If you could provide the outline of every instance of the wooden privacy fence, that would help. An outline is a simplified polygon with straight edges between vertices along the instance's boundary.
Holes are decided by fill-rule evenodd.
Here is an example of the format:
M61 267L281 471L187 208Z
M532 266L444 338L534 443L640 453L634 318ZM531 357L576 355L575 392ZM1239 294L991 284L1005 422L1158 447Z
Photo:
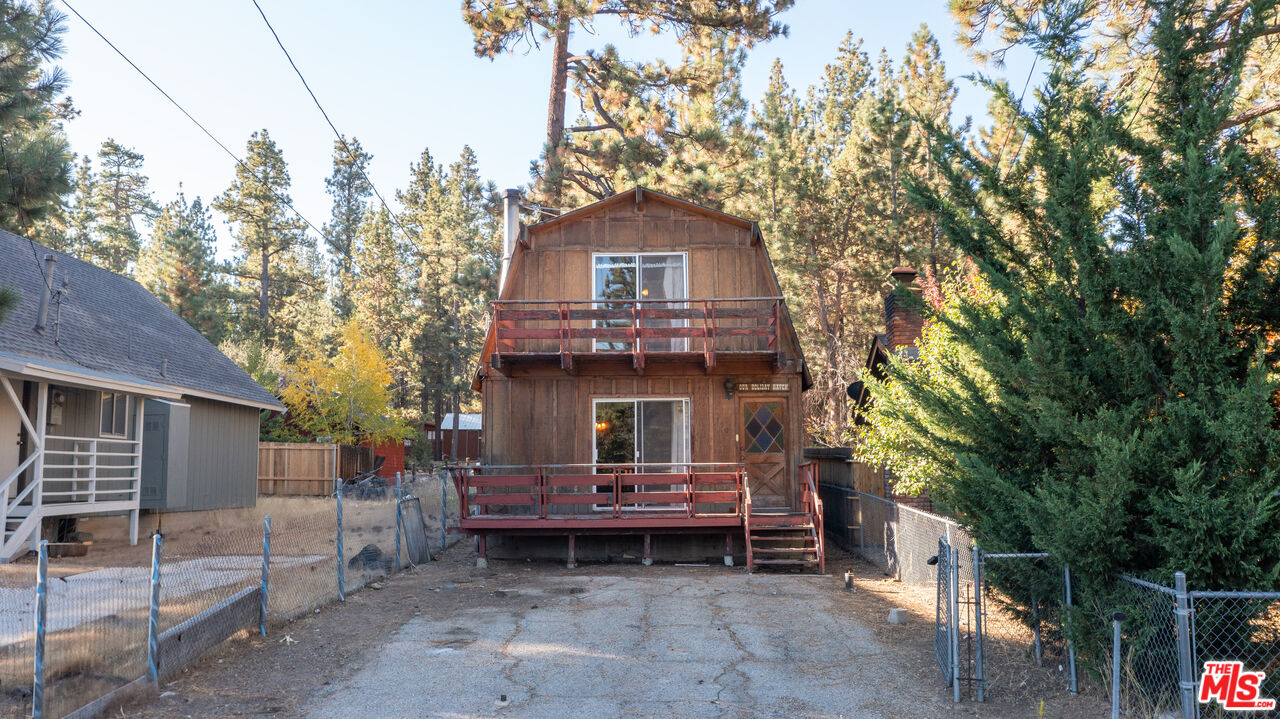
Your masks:
M852 489L879 497L885 497L885 476L883 468L862 463L854 459L852 449L841 447L809 447L804 450L804 458L814 463L819 483Z
M335 478L352 479L356 474L372 469L374 460L373 447L310 443L259 442L258 491L261 495L303 496L327 496L335 491Z

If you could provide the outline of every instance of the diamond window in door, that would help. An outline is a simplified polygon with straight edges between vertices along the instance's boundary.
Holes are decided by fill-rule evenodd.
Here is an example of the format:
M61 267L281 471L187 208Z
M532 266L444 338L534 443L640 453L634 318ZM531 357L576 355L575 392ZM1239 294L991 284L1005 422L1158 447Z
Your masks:
M783 451L783 437L784 425L779 416L782 406L782 402L769 402L744 408L744 425L747 441L746 452L754 454L779 453Z

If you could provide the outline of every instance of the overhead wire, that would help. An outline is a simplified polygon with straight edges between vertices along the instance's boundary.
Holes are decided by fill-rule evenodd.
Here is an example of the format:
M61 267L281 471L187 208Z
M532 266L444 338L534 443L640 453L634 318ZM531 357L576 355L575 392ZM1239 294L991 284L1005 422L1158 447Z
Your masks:
M327 235L296 208L288 198L283 196L268 184L258 179L249 166L237 155L232 151L144 71L118 47L111 41L66 0L61 0L61 2L153 87L230 157L276 199L283 204L307 225L313 231L325 240L329 239Z
M355 168L366 182L383 207L388 213L397 226L404 232L408 232L401 222L397 214L388 204L381 193L360 164L348 144L344 136L336 127L332 120L294 60L257 0L252 0L254 5L285 57L323 117L333 132Z

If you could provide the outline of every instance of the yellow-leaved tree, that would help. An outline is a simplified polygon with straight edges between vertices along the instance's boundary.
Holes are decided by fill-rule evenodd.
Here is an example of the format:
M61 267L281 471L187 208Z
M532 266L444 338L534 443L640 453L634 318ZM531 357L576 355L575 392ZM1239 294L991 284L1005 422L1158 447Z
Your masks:
M388 368L388 361L369 334L353 319L342 326L338 351L331 358L320 348L311 348L292 368L282 398L288 409L291 424L304 434L341 444L368 442L376 444L404 439L413 433L401 411L393 407L390 387L393 381Z

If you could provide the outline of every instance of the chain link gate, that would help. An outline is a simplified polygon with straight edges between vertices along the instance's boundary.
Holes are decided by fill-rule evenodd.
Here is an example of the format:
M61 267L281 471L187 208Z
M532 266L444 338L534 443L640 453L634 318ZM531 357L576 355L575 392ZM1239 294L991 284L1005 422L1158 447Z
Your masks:
M954 702L960 702L962 685L976 687L980 701L982 691L981 631L980 597L972 574L963 575L959 550L948 543L946 535L938 539L938 554L928 562L937 567L937 582L934 653L945 684L952 689Z

